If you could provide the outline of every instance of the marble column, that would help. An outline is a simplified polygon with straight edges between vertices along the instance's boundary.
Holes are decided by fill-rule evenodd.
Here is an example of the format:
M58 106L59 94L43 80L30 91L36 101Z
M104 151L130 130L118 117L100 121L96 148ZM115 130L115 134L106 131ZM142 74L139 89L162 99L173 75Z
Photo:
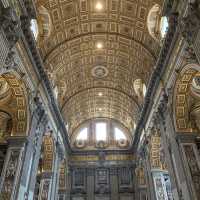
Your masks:
M8 199L13 200L17 199L18 189L19 191L20 179L20 173L22 168L24 153L24 151L26 143L26 138L24 137L12 137L8 139L8 147L5 161L2 173L2 176L0 186L0 199Z
M71 200L71 196L72 184L73 173L71 169L69 167L67 171L66 174L67 172L66 183L66 189L67 191L66 200Z
M142 155L139 159L137 166L136 173L137 181L136 179L135 187L136 185L135 194L135 199L141 200L149 198L148 199L150 200L150 188L152 187L149 187L148 178L147 169L146 171L144 163L145 159L144 157L143 159Z
M148 195L150 200L155 200L156 198L154 190L153 191L154 186L153 179L151 171L151 164L150 162L148 153L146 151L145 155L146 153L145 157L146 157L144 161L145 168L147 180L148 190Z
M111 200L119 200L118 184L118 169L116 168L111 168L110 171L110 185L111 189L110 187L111 191Z
M188 179L188 174L185 167L185 163L183 159L183 153L181 149L181 144L179 140L177 140L178 135L175 131L175 129L173 123L172 112L170 104L168 107L168 98L165 94L158 108L157 123L159 126L161 132L161 136L164 144L164 150L165 154L167 157L166 162L167 160L167 165L169 172L172 185L173 196L175 200L184 199L190 200L194 200L195 199L193 193L191 189L191 183Z
M35 185L36 179L39 160L40 156L42 141L43 134L45 133L47 124L47 117L43 108L42 104L39 100L39 98L35 98L35 109L32 115L30 126L29 135L27 139L27 143L25 148L24 159L22 165L22 169L19 186L20 184L20 186L18 194L18 199L23 199L23 198L31 200L33 199Z
M62 151L61 143L60 145L57 141L56 146L56 153L54 162L53 177L52 185L51 198L52 200L57 199L58 195L59 184L60 166L64 158L63 149Z
M94 192L95 181L94 174L94 169L92 168L88 168L87 171L87 200L93 200L95 199Z
M196 135L183 135L178 137L178 140L180 144L180 150L182 154L182 159L184 163L185 173L187 177L187 180L189 184L189 188L191 192L191 195L193 200L199 200L200 198L200 158L197 147L196 142Z
M156 125L161 135L161 139L162 149L164 153L163 153L164 158L163 158L166 162L167 166L167 170L170 176L171 186L172 191L174 199L177 200L181 199L181 194L179 194L179 186L178 186L176 178L174 169L172 163L171 150L171 146L169 142L169 140L167 136L165 126L165 122L163 122L163 118L158 114L157 116L157 120L155 121Z

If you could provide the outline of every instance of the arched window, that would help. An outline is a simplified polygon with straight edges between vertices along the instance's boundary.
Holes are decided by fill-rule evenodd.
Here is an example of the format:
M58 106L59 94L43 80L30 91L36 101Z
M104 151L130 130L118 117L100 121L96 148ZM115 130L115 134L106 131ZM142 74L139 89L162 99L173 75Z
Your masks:
M115 140L126 140L127 138L125 134L122 130L117 127L115 127L114 130Z
M96 140L99 141L106 141L107 139L107 124L104 122L98 122L95 124L95 128Z
M154 39L158 41L162 41L163 38L165 38L168 28L168 20L166 16L161 17L161 7L157 4L155 4L150 10L147 19L147 25L149 33Z
M165 16L161 18L160 27L161 38L164 38L168 30L168 25L169 27L168 22L168 20L166 16Z
M157 4L155 4L151 9L149 12L147 19L147 25L149 33L155 40L158 40L160 37L159 22L160 18L160 14L161 10L159 5Z
M76 138L76 140L83 140L84 141L88 139L88 128L86 127L84 128L82 128L78 134Z
M32 19L31 21L31 25L30 28L34 36L34 37L36 41L39 33L37 21L36 19Z
M134 90L136 94L139 98L144 98L146 94L146 86L143 82L142 79L136 79L133 84Z

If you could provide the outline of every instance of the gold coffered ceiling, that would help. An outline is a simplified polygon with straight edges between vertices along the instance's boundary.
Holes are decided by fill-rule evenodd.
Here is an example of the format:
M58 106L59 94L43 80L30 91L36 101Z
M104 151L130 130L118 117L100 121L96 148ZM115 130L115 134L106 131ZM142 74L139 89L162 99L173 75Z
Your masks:
M69 134L73 133L76 128L85 121L91 119L99 117L105 118L109 118L117 120L131 131L139 113L138 100L133 88L133 81L139 78L147 84L155 63L155 59L159 49L158 45L150 36L147 29L147 18L148 12L154 4L159 3L159 0L58 0L42 0L37 3L43 6L48 10L51 17L53 30L51 35L40 47L47 70L54 78L53 84L58 85L60 107L63 115L69 126ZM99 2L103 8L98 7Z

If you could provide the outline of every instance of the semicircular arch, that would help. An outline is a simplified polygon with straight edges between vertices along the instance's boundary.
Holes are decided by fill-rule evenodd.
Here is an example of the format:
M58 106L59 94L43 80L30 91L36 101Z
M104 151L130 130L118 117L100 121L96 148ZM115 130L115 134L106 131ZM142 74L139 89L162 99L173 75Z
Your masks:
M188 64L182 69L176 81L174 91L174 100L173 98L174 106L173 104L174 121L176 132L186 133L193 132L197 132L197 129L194 122L191 117L191 97L192 99L191 90L192 82L194 78L199 72L199 65L197 64Z
M0 110L6 112L11 116L12 120L12 129L10 135L11 136L24 136L28 135L28 115L27 98L25 84L14 74L10 73L6 73L0 76L0 78L6 83L3 85L1 85L3 90L5 90L5 92L1 95L0 104ZM6 90L5 86L6 87L8 88ZM4 85L6 84L7 86Z

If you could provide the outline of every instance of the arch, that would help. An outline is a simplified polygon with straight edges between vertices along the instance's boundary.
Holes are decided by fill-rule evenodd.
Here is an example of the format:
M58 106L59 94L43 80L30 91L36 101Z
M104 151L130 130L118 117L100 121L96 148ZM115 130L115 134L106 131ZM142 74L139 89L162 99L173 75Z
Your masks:
M10 73L6 73L0 76L0 91L1 89L0 96L0 110L3 112L7 113L10 117L12 121L12 130L11 130L9 135L6 136L24 136L28 134L28 118L27 99L26 92L24 83L15 75Z
M188 64L183 68L178 77L175 84L173 102L173 113L175 128L177 132L184 133L193 132L197 132L197 129L194 122L191 117L191 100L193 96L192 95L192 83L194 78L199 72L199 65L195 64Z
M42 167L42 172L52 172L53 170L54 153L54 143L53 139L51 135L45 135L43 138L43 150Z
M142 99L143 100L146 94L146 86L144 82L143 83L142 79L135 79L133 83L134 90L139 99Z

